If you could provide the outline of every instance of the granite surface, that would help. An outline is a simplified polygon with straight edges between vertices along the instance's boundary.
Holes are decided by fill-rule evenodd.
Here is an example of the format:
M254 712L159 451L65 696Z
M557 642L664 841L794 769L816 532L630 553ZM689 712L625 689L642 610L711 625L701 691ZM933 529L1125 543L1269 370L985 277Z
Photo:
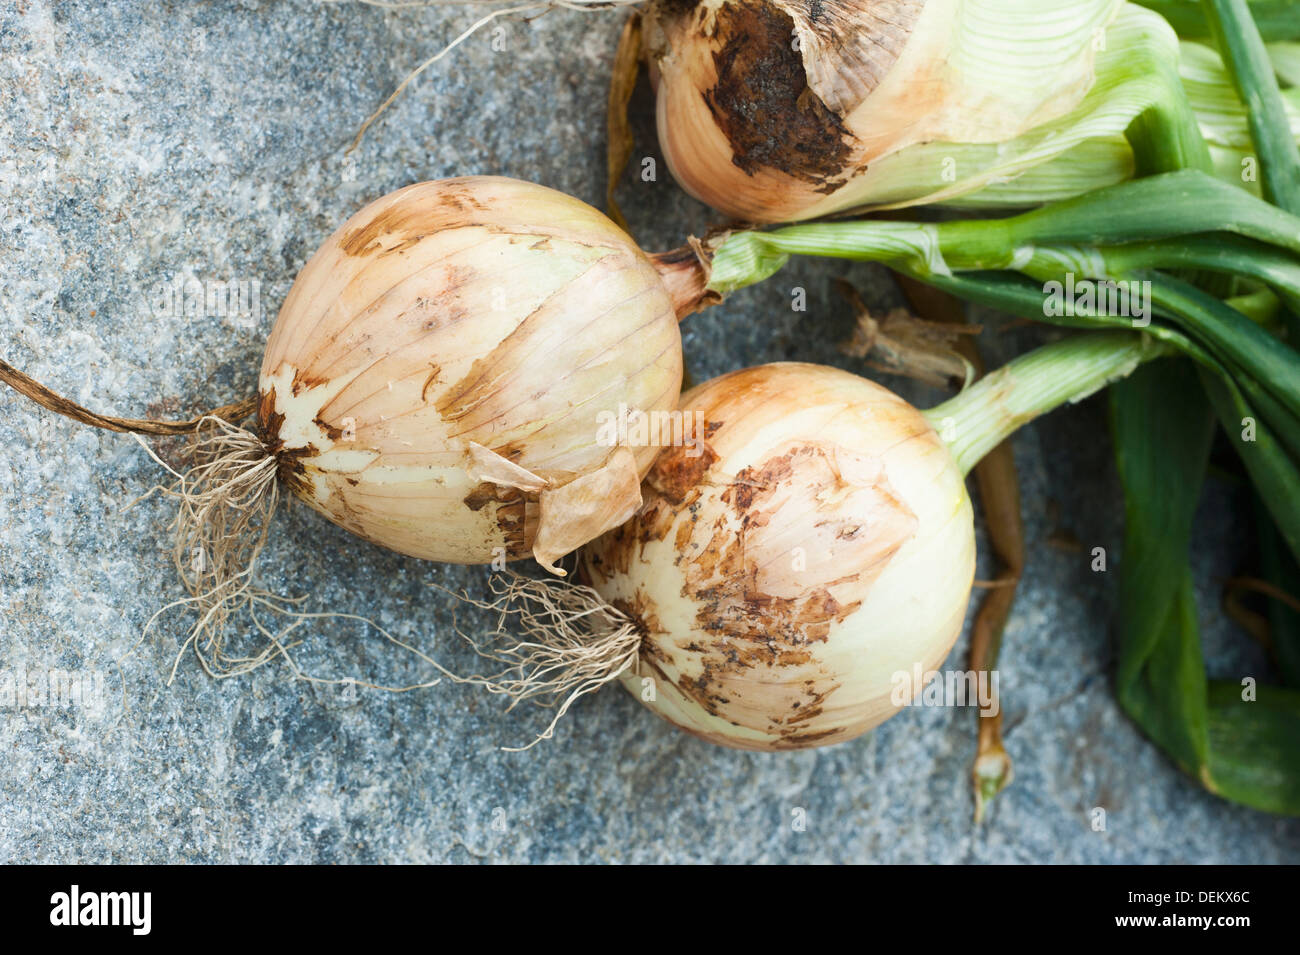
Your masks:
M542 714L504 711L500 700L451 684L402 694L305 684L279 666L218 683L185 655L171 678L186 616L170 612L141 640L153 612L183 595L169 562L169 505L155 496L125 508L162 478L136 441L55 418L4 389L0 410L0 861L474 861L1298 862L1300 824L1220 802L1177 772L1118 710L1109 687L1120 517L1102 404L1093 400L1027 429L1016 438L1032 559L1007 636L1001 673L1008 746L1018 774L983 827L973 826L968 772L975 745L971 710L911 709L860 740L819 751L769 755L720 750L674 731L615 688L581 702L552 742L519 754L499 749L529 739ZM540 181L598 204L604 191L603 99L621 14L556 12L482 32L415 82L351 155L345 151L359 124L409 70L479 15L467 8L396 10L305 2L9 2L0 18L0 355L73 399L115 415L186 414L252 393L265 336L294 273L327 234L362 203L412 181L472 172ZM261 574L280 593L310 593L310 607L358 611L457 668L474 661L452 629L486 624L430 585L483 592L486 570L422 564L359 542L300 506L280 513ZM856 367L836 349L853 322L830 280L846 274L878 309L900 301L885 271L805 261L686 324L687 361L696 380L762 360L799 359ZM1216 479L1208 491L1194 554L1210 674L1268 676L1263 656L1219 612L1219 588L1251 548L1239 487ZM310 672L410 684L428 678L417 661L354 623L320 624L299 652ZM627 179L620 193L639 240L650 250L675 245L713 220L672 183L660 161L657 182ZM246 284L243 312L189 314L170 291L187 281ZM65 706L3 690L49 678L75 680L82 697ZM1044 334L991 322L984 339L990 356L1011 356ZM638 157L656 157L644 88L637 96ZM1113 555L1108 574L1089 569L1093 546ZM941 395L904 384L903 393L924 405ZM791 310L793 288L807 289L808 311ZM1105 831L1093 829L1094 808L1106 809Z

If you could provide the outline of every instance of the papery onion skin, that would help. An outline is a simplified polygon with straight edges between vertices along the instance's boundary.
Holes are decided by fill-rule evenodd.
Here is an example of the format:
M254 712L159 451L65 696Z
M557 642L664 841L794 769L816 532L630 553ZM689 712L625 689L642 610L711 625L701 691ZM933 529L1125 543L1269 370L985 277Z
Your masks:
M680 408L706 420L703 453L693 457L688 447L665 450L643 484L645 502L633 520L583 548L583 572L605 600L636 619L644 632L639 671L625 674L624 685L660 716L705 740L738 749L779 750L835 744L862 734L898 711L897 674L931 671L941 663L961 632L974 573L975 549L972 510L961 473L947 448L919 411L886 389L844 371L788 362L734 372L683 394Z
M658 449L617 449L599 441L599 416L626 409L672 410L681 391L681 344L673 302L653 266L627 235L592 207L554 190L505 178L467 177L412 185L374 201L339 228L301 270L272 330L261 371L259 424L268 447L278 458L281 477L295 494L332 521L368 540L411 556L454 563L483 563L533 554L546 564L623 518L640 501L636 486ZM547 494L561 505L546 508Z

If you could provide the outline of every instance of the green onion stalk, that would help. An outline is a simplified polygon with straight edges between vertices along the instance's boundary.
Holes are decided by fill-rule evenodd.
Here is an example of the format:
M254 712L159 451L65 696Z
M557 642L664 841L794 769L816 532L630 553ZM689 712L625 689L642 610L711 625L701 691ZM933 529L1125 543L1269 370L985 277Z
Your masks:
M1085 103L1050 132L1070 143L1050 159L993 179L975 191L940 200L949 207L976 210L1019 208L1069 198L1161 169L1200 168L1258 195L1260 191L1258 160L1252 144L1252 111L1244 102L1218 50L1206 44L1208 25L1195 30L1179 29L1181 43L1160 19L1131 5L1105 34L1106 47L1098 56L1096 82ZM1300 135L1300 43L1272 42L1263 47L1264 62L1287 84L1265 125L1294 142ZM1289 9L1289 29L1300 39L1300 3L1288 0L1275 6ZM1168 17L1170 7L1193 7L1200 17L1199 0L1190 3L1144 4ZM1142 168L1151 158L1152 145L1166 157L1162 166ZM1271 35L1286 38L1293 34L1276 28ZM1134 136L1144 136L1145 143L1134 144Z
M960 472L967 476L986 455L1027 423L1063 405L1084 400L1106 387L1131 375L1142 363L1174 353L1174 347L1139 333L1101 332L1074 336L1020 356L939 405L922 413L947 445Z
M1300 4L1295 0L1249 0L1248 9L1263 37L1273 41L1300 40ZM1158 13L1172 25L1181 37L1207 39L1212 36L1212 18L1208 16L1202 0L1136 0L1140 5Z

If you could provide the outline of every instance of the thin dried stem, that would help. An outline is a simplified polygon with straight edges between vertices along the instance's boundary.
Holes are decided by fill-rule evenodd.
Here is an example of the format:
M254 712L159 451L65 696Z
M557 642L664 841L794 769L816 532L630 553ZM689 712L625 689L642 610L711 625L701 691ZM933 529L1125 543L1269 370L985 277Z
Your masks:
M479 608L499 614L497 628L481 641L457 630L480 657L505 665L498 673L451 678L457 682L473 684L510 698L510 709L525 701L556 709L548 727L526 746L503 748L512 752L523 751L552 736L558 723L578 699L614 681L638 663L642 635L634 620L608 603L591 587L557 579L533 580L512 573L493 577L491 588L495 599L480 602L463 594L453 595ZM510 620L525 639L515 639L507 629Z
M1001 567L996 581L986 582L987 593L977 613L971 636L969 663L972 670L993 672L997 666L1003 634L1015 602L1017 590L1026 565L1026 549L1017 470L1010 442L1004 442L990 451L974 470L990 538ZM995 696L996 710L990 715L981 710L978 717L977 752L972 768L975 799L975 823L982 823L992 799L1014 779L1014 767L1002 741L1002 709ZM949 326L969 319L964 308L957 299L910 279L899 282L918 314L942 319ZM973 338L957 338L956 345L977 376L984 374L984 363Z
M389 107L416 77L443 58L483 28L499 18L515 15L540 15L557 8L581 12L594 12L632 5L640 0L538 0L533 2L496 9L478 19L468 28L409 73L397 87L363 123L345 153L350 153L356 149L368 129ZM425 0L421 2L403 2L399 0L321 0L332 3L350 2L392 10L438 6L496 6L500 0Z
M98 414L60 395L4 361L0 359L0 381L46 409L87 425L120 433L174 435L194 433L209 417L235 423L244 420L256 410L257 400L255 396L236 403L219 407L198 417L183 421L120 418Z

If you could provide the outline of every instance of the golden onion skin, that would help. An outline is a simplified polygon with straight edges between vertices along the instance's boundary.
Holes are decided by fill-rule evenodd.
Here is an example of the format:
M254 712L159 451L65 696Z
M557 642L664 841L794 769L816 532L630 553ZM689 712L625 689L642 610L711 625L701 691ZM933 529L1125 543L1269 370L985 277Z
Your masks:
M288 488L331 521L370 541L411 556L454 563L483 563L535 553L543 525L551 527L549 560L579 545L625 515L601 512L631 491L653 460L656 448L614 449L598 439L598 416L620 409L672 410L679 395L682 370L680 336L670 296L650 262L628 236L594 208L557 191L505 178L467 177L412 185L370 203L328 238L298 275L270 335L261 372L259 425ZM546 494L569 499L545 514ZM562 527L561 511L575 516Z
M631 521L583 548L583 571L602 597L634 618L644 632L639 671L623 676L625 686L661 717L708 741L740 749L783 750L834 744L854 738L896 713L895 674L939 667L961 632L974 574L975 552L972 511L962 475L944 443L916 409L886 389L849 373L816 365L783 362L728 374L683 394L680 406L706 421L703 453L693 456L689 447L665 449L643 484L644 505Z

